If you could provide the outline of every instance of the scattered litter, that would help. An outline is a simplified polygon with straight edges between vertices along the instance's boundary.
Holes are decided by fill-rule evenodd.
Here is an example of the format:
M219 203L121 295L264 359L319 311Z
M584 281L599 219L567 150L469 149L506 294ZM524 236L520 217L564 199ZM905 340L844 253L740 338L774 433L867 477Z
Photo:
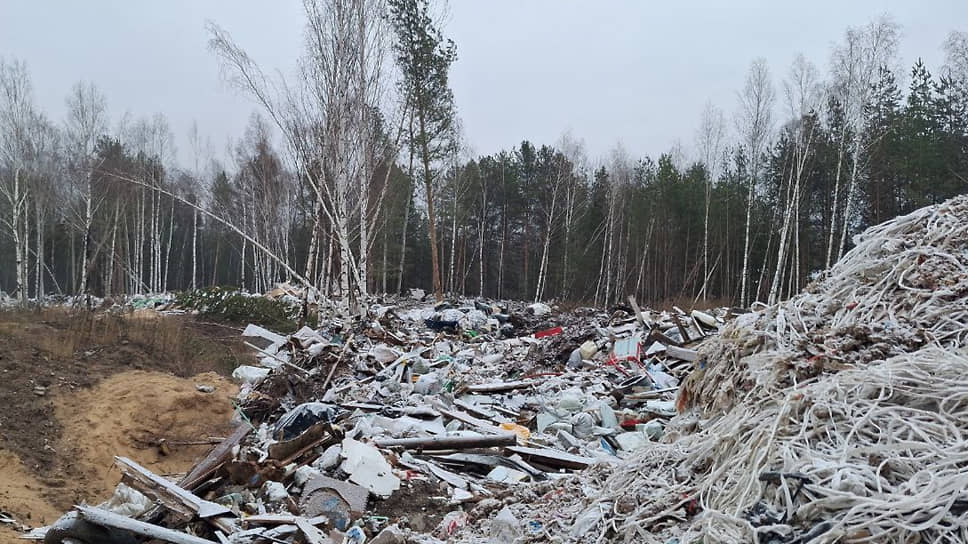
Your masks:
M119 487L112 501L96 510L78 507L53 526L54 536L93 527L96 531L127 531L169 542L383 543L461 541L466 531L490 528L485 541L508 543L562 528L551 516L538 516L496 498L521 493L543 493L551 484L586 478L665 437L667 421L674 416L678 387L696 367L693 361L669 355L669 347L695 351L696 345L684 346L676 322L705 322L681 311L628 314L583 309L562 313L549 304L459 299L431 305L420 291L411 291L412 296L380 301L359 317L321 314L316 328L303 327L288 336L251 323L243 332L254 362L234 368L233 377L243 384L236 402L241 426L180 480L168 480L121 458L119 464L130 487ZM293 286L278 284L267 296L300 304L303 294ZM143 304L177 311L176 300L165 298ZM598 523L605 514L571 516L582 525ZM727 325L727 309L709 309L703 313ZM215 387L199 382L198 392L215 393Z

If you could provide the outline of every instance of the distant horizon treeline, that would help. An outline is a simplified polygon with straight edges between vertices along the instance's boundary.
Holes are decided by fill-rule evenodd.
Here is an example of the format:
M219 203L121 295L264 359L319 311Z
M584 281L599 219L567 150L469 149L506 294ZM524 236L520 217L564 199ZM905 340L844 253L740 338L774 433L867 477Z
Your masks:
M262 98L265 114L254 114L226 162L217 161L193 126L191 167L174 165L171 131L163 115L123 122L113 131L104 97L92 83L80 83L69 93L67 119L53 121L35 107L26 63L0 60L0 290L23 300L45 295L89 293L104 296L230 285L261 293L282 280L309 285L334 298L347 299L417 287L456 295L611 304L631 295L647 305L698 299L743 305L789 297L851 247L851 236L867 227L968 191L968 34L953 31L944 44L947 62L932 74L920 60L907 69L895 66L899 27L887 18L847 31L823 71L801 56L776 80L763 60L754 60L732 116L707 103L691 153L679 145L657 157L632 157L619 144L603 159L589 159L579 138L567 133L552 145L522 141L499 153L468 158L445 77L456 47L437 32L426 2L414 0L346 0L376 11L358 10L367 39L382 40L400 75L392 86L355 50L346 53L359 69L351 100L323 99L313 109L290 97ZM261 73L221 29L212 26L212 50L247 81ZM349 30L327 27L317 2L305 2L313 30L338 45ZM333 79L307 74L308 88ZM389 23L372 14L389 9ZM341 129L330 121L343 113Z

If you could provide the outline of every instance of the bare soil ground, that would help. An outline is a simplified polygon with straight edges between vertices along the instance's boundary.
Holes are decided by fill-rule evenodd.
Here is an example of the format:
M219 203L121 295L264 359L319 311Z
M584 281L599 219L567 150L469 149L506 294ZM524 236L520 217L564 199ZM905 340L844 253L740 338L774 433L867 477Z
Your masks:
M236 330L197 322L187 317L163 316L147 310L124 316L47 310L23 312L0 312L0 510L31 528L52 522L76 502L97 503L109 497L121 475L113 466L113 455L124 455L163 475L185 472L213 446L209 442L227 434L234 411L231 400L237 389L225 376L247 355ZM0 543L18 542L16 532L0 524ZM199 392L197 385L214 386L214 393Z

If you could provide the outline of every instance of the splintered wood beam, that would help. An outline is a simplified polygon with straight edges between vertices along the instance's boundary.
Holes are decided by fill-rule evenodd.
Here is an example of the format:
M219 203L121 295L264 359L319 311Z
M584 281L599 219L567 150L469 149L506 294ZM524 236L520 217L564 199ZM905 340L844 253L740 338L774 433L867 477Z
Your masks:
M635 316L640 326L641 327L646 330L651 328L653 324L650 319L647 318L638 305L636 299L631 294L628 298L629 303L635 313Z
M464 412L457 410L452 410L448 409L439 401L435 403L435 408L442 414L452 419L455 419L471 426L483 432L494 434L508 434L509 432L486 421L474 417Z
M189 517L196 516L206 518L231 513L230 509L215 503L203 499L145 468L133 461L125 457L115 457L115 461L129 485L149 497L159 501L172 511Z
M212 541L156 525L140 521L99 508L87 506L75 506L82 518L96 525L128 531L143 536L176 544L218 544Z
M241 423L234 432L211 451L202 461L195 465L189 473L178 482L178 486L190 492L203 483L225 463L231 458L233 448L253 429L249 423Z

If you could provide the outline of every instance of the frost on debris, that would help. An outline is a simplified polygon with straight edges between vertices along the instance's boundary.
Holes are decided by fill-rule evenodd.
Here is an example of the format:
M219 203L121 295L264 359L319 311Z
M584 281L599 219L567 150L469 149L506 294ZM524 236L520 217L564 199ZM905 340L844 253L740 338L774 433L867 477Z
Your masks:
M642 445L614 471L589 472L574 481L562 481L553 506L535 506L536 513L576 519L565 539L596 542L602 535L617 542L956 542L968 532L968 513L964 493L968 480L962 466L951 461L963 455L968 419L966 380L968 365L968 195L869 228L840 262L790 300L739 316L698 348L698 367L679 385L678 414L667 421L662 440ZM710 320L694 314L698 323L712 325ZM602 490L590 498L586 489Z

